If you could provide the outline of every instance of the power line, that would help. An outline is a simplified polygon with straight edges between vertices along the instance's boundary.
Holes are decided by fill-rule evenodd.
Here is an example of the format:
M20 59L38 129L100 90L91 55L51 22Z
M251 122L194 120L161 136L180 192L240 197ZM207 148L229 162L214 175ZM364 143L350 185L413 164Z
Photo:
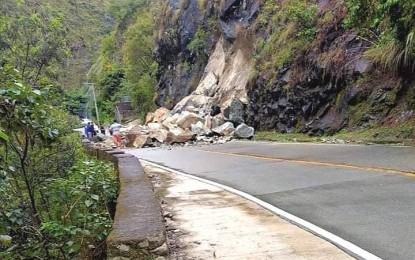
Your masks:
M84 83L83 83L85 87L86 85L87 90L86 94L89 94L91 91L92 89L92 95L95 108L96 115L97 119L97 124L99 129L100 127L100 122L98 108L96 99L96 95L95 92L94 83ZM88 100L86 110L89 106L90 100Z

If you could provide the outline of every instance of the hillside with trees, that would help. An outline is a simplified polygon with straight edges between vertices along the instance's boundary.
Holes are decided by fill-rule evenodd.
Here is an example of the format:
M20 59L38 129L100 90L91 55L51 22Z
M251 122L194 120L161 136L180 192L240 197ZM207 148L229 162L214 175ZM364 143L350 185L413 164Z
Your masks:
M101 37L111 29L102 5L103 1L91 1L87 2L73 1L3 1L0 5L0 196L2 200L0 207L0 259L67 259L80 258L99 259L105 257L104 241L112 226L112 221L106 205L117 198L117 181L112 165L99 162L85 155L82 148L79 135L71 130L79 124L78 117L69 114L66 105L71 99L69 90L80 88L80 83L85 81Z
M156 108L153 99L157 83L156 76L158 66L153 54L155 46L154 36L155 24L155 18L157 10L154 1L146 0L134 1L130 0L113 1L108 11L114 19L116 24L114 30L109 34L104 37L100 51L95 63L91 68L90 73L91 78L98 86L100 93L98 103L105 122L111 122L114 116L114 108L116 103L126 96L130 99L137 116L143 118L146 113Z

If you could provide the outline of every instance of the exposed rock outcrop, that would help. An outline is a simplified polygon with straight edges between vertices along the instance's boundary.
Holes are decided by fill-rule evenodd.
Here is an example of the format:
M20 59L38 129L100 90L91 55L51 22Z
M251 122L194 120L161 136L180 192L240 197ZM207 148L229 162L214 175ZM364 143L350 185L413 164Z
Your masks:
M281 10L297 12L295 8L303 6L301 19L295 15L275 22L266 19L276 18L275 11L262 0L182 1L162 1L167 15L159 18L160 28L157 41L158 45L156 52L160 65L158 73L159 80L156 103L172 110L172 122L175 114L190 112L205 120L205 127L216 128L229 121L237 126L243 122L259 130L275 130L281 132L300 132L318 135L333 133L347 127L357 129L395 122L394 118L400 118L398 122L414 120L415 116L411 112L415 106L414 76L408 71L381 71L366 57L365 52L372 43L359 37L355 30L348 30L343 27L348 5L343 1L313 1L299 2L282 1L277 3ZM282 52L275 54L272 48L278 44ZM190 129L192 122L184 127ZM404 114L413 116L400 117ZM272 49L266 53L265 48ZM274 22L274 27L269 25Z
M253 39L249 34L246 27L259 9L262 2L257 0L233 1L228 0L219 2L211 1L206 1L203 6L195 1L191 1L184 7L180 5L178 0L168 1L164 8L174 11L175 15L181 14L176 23L172 25L173 17L160 17L160 22L164 24L164 34L159 34L157 53L161 65L159 70L160 74L156 103L160 106L166 106L170 109L173 103L172 114L181 113L185 111L197 113L203 118L212 112L212 116L217 115L229 105L230 100L235 99L243 103L243 111L248 103L247 88L246 88L253 65L251 56ZM198 32L204 31L205 40L204 46L196 52L189 47L190 42L201 35ZM209 18L214 19L219 18L220 22L215 28L208 24ZM244 116L239 116L234 123L242 123ZM192 71L188 70L188 65L192 66ZM191 22L185 19L192 16ZM226 33L221 35L220 30ZM169 54L165 53L168 48Z

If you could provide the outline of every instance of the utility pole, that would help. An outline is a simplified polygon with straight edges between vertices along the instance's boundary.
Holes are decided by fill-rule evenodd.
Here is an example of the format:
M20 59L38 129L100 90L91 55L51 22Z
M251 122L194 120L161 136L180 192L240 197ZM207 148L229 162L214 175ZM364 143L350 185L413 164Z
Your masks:
M100 122L98 110L96 99L95 89L94 87L94 83L85 83L83 84L92 88L93 97L95 108L97 120L98 128L98 132L99 130L101 126L100 127Z

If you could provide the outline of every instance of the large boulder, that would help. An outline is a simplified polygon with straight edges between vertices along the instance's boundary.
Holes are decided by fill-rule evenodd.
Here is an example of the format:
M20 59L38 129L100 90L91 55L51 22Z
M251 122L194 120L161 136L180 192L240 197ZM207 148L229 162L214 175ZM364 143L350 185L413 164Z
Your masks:
M129 134L125 135L125 139L126 141L125 146L128 147L133 147L133 144L135 140L139 135L140 137L140 134L138 133L127 133Z
M169 128L169 132L170 132L174 135L179 135L183 133L184 131L184 129L180 128L176 126L172 128Z
M201 95L192 94L184 98L173 108L172 113L182 113L186 111L188 112L197 111L203 111L207 110L210 105L211 101L212 98L207 96Z
M212 118L211 125L211 129L218 127L224 124L225 120L223 115L221 114L219 114L217 115Z
M198 107L196 107L192 105L189 105L185 107L185 111L187 111L192 113L199 114L200 110L202 110Z
M196 124L192 124L191 127L191 132L196 135L198 136L205 135L207 131L206 130L203 123L200 121L199 120Z
M167 130L163 129L160 129L156 131L151 131L149 135L150 138L155 139L159 142L162 143L167 143L171 142L172 137L172 133Z
M129 132L133 131L137 132L141 131L142 125L142 121L140 119L136 119L136 120L130 122L126 125L124 125L120 128L120 132L123 134L129 133Z
M243 123L241 123L235 130L235 136L238 138L252 138L254 135L254 128L247 125Z
M173 132L178 128L180 128L175 124L174 124L163 122L162 125L163 125L163 129L165 129L171 132Z
M139 136L135 139L133 143L133 147L140 148L141 148L152 143L151 139L149 135L141 135Z
M163 129L163 125L160 123L148 123L147 125L151 132L152 131L157 131L161 129Z
M184 143L195 138L194 137L195 135L188 129L182 130L182 128L180 132L178 131L175 133L173 133L172 140L171 144L172 143Z
M229 122L227 122L222 125L211 130L214 132L220 135L225 136L232 136L234 134L235 130L233 123Z
M151 122L153 122L154 117L154 113L153 112L149 112L149 114L148 112L145 118L145 123L146 125Z
M131 129L139 127L142 127L142 120L140 119L136 119L136 120L129 122L125 128L122 129L126 131L124 132L129 132Z
M140 125L136 125L129 129L128 130L126 133L127 135L131 133L132 134L139 134L144 130L142 129L146 129L147 128Z
M236 124L239 124L244 122L244 105L239 99L233 98L234 99L230 100L223 110L223 114L226 120L230 121Z
M125 135L126 143L127 148L128 147L133 147L133 144L134 142L139 136L144 135L148 135L150 132L150 130L148 126L146 126L136 125L123 135Z
M164 107L160 107L153 113L154 117L152 121L153 122L163 122L166 118L170 117L170 110Z
M203 119L197 115L197 114L185 111L180 116L177 121L177 125L181 128L184 129L188 129L190 128L192 124L196 124L199 121L203 121Z
M178 113L176 113L176 114L168 116L163 122L163 124L165 123L172 124L176 124L178 119L180 118L180 114Z

